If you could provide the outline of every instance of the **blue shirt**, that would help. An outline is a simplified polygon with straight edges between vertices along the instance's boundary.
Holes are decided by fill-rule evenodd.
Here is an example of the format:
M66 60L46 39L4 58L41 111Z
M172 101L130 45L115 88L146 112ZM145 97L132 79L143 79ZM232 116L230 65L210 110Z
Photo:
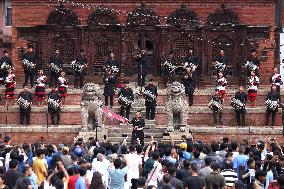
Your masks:
M236 169L237 169L238 178L240 179L240 166L244 166L246 171L247 167L247 160L250 158L246 155L241 154L239 155L238 155L234 158L233 163L233 168Z
M124 184L125 182L124 177L127 173L128 171L128 167L124 167L123 169L110 169L109 171L109 175L111 180L110 181L110 186L109 184L110 189L124 189Z
M37 177L33 172L32 175L28 177L30 179L32 186L33 189L38 189L37 179L38 181Z
M78 189L86 189L86 187L85 178L80 176L77 180L75 184L75 188Z
M182 154L183 154L183 158L186 160L191 160L192 156L192 154L186 151L183 151Z
M165 156L165 158L164 159L169 161L170 163L175 164L176 163L176 159L172 158L174 157L169 156Z

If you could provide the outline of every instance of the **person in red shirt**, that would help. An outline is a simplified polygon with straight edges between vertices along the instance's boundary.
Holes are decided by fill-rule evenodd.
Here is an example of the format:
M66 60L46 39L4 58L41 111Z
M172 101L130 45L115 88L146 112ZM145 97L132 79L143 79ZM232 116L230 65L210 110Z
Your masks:
M80 175L79 174L78 168L75 166L73 166L69 168L68 171L69 175L70 175L68 183L68 189L75 189L75 186L76 182Z

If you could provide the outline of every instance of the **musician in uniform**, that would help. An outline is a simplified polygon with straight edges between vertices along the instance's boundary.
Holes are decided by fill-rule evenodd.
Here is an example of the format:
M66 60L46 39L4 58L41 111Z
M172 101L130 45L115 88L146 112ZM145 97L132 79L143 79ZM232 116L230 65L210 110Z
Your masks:
M110 53L110 57L107 60L104 65L104 69L105 73L108 73L109 69L110 70L112 70L112 71L112 75L114 76L118 73L116 72L119 71L119 62L116 58L114 53L112 53L114 52ZM111 69L114 68L117 70L114 70Z
M149 120L154 120L155 118L156 100L156 99L158 92L157 85L156 87L153 83L153 79L149 79L149 84L145 87L144 92L145 101L146 111L146 119Z
M60 94L57 89L56 86L53 86L51 91L49 92L48 97L48 113L50 113L51 117L52 125L57 126L59 125L60 119L60 109L61 111L60 104Z
M192 72L190 71L192 70L187 70L187 75L183 77L183 81L185 89L185 92L188 97L189 101L187 102L189 102L189 106L192 106L193 104L193 95L195 90L196 84L196 82L195 77L194 77Z
M47 79L48 78L44 75L43 70L39 70L38 73L37 84L35 90L35 95L38 102L38 106L41 106L42 105L42 101L45 99L46 92L45 94L45 87Z
M244 127L245 125L245 116L246 112L245 105L247 102L247 95L244 90L244 87L243 86L239 86L239 92L238 90L235 94L235 97L234 98L240 101L243 105L242 107L237 107L238 105L235 106L236 117L238 126Z
M175 78L175 72L177 64L175 56L173 51L171 51L170 54L169 58L166 61L163 65L165 73L164 72L166 79L166 83L169 84L173 82L174 82Z
M0 84L3 84L8 74L8 70L11 69L13 70L14 68L11 58L10 58L7 50L4 50L3 52L3 56L0 60Z
M21 97L24 101L25 100L30 104L26 107L20 104L20 125L23 126L25 117L26 119L27 126L31 125L30 124L30 115L31 111L32 97L32 93L29 91L27 86L24 86L24 88L22 92L21 91L18 97L18 101Z
M184 64L188 63L189 64L191 63L192 64L197 68L198 66L198 59L196 55L194 53L193 49L189 49L188 53L187 54L184 59ZM192 68L188 65L185 65L187 69L185 70L188 70L188 68L191 69L194 79L196 80L197 74L197 70L193 70L193 68Z
M212 112L213 112L214 124L217 127L222 127L222 109L223 101L222 97L221 97L218 89L215 89L215 92L213 96L212 97L211 101L217 103L220 108L221 106L221 109L217 107L213 104L212 104L210 108L211 108Z
M215 58L215 62L216 61L225 65L226 66L223 72L224 76L226 77L227 73L227 67L229 63L229 61L226 55L225 54L224 50L221 49L219 52L218 56Z
M259 84L259 79L256 75L255 71L251 71L251 73L250 77L247 78L248 95L248 99L251 101L251 107L254 108L256 107L256 103L257 91Z
M135 57L136 59L137 66L138 80L138 85L141 86L145 86L145 79L147 74L148 62L148 58L145 50L141 50L141 53Z
M270 82L271 84L275 84L276 86L276 91L280 93L280 87L283 83L283 82L281 78L281 73L280 75L277 68L275 68L273 69L273 73L270 77Z
M122 100L120 99L125 98L126 98L127 101L133 101L134 99L134 95L132 89L128 87L128 82L126 82L123 88L122 87L118 94L119 98L118 101L121 107L120 108L120 115L127 118L128 120L129 118L130 111L131 105L131 103L129 103L129 104Z
M133 126L132 135L131 143L134 144L138 141L137 140L138 138L140 141L140 143L143 147L144 145L144 132L145 122L142 116L141 111L137 111L135 114L135 118L134 116L130 122Z
M276 91L276 85L274 84L272 84L271 90L268 94L266 98L266 103L268 99L269 100L274 104L278 104L274 106L276 107L274 109L272 105L271 107L270 104L267 104L266 117L265 126L268 127L270 114L272 114L272 128L274 127L275 123L276 112L278 111L278 105L281 101L281 97L279 93L279 92Z
M104 91L103 95L105 96L105 106L108 106L108 99L110 99L110 106L112 109L113 105L113 100L115 85L116 81L114 76L112 75L112 71L109 69L107 73L104 78Z
M65 99L67 95L68 81L66 77L65 76L65 72L62 71L60 74L60 76L57 81L58 91L60 95L61 99L62 97L63 99L62 105L65 105Z
M12 69L9 69L8 71L8 75L6 76L5 81L4 80L6 90L5 90L6 106L7 107L9 106L9 102L11 102L11 100L15 98L14 95L14 94L16 83L15 73L14 75Z
M33 49L33 47L31 43L30 45L29 43L27 52L23 55L23 60L26 60L30 62L31 64L31 66L26 66L24 65L25 80L23 85L26 86L28 85L28 81L30 80L31 89L34 85L34 78L36 71L36 65L37 67L36 60L36 55Z
M84 84L85 74L85 69L87 66L87 60L85 54L85 50L83 49L80 50L80 54L76 59L76 63L74 64L77 64L81 66L82 66L82 70L81 71L76 69L75 67L74 72L74 77L75 75L74 82L74 88L78 88L78 81L79 83L79 87L82 88Z
M217 76L217 78L215 82L216 83L215 87L216 85L216 90L217 88L220 94L220 98L221 97L223 101L226 94L226 91L227 81L222 72L219 72Z
M260 62L257 56L257 52L256 49L252 49L251 51L251 55L249 59L248 60L248 61L253 63L253 65L257 66L257 69L255 71L257 76L259 76L259 72ZM248 70L248 75L250 75L250 71L252 70Z
M59 49L56 49L55 52L54 56L51 57L49 65L50 71L50 81L49 86L51 87L55 85L56 85L58 77L60 76L60 72L62 69L64 63L62 58L60 57L60 53ZM57 69L54 69L55 68Z

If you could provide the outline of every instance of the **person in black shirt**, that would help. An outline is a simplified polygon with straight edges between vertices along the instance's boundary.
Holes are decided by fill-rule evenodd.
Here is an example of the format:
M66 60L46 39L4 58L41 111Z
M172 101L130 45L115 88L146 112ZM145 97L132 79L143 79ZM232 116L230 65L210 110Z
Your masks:
M50 113L51 117L52 125L57 126L59 125L60 119L60 109L61 111L60 104L60 94L56 86L53 86L51 92L49 92L48 97L48 112ZM52 101L55 101L53 105Z
M3 56L0 60L0 78L1 82L0 84L4 83L4 80L5 82L7 75L8 77L8 70L11 69L13 70L14 68L11 58L10 58L7 50L4 50L3 52ZM5 66L4 67L4 62L7 65Z
M141 86L145 86L145 80L147 73L148 61L148 57L145 50L143 50L140 52L142 53L137 56L136 57L137 68L138 78L138 85Z
M276 85L274 84L272 84L271 90L268 94L266 98L266 100L271 100L273 102L277 102L279 104L281 101L281 97L279 93L279 92L276 91ZM278 109L277 107L275 110L269 108L269 107L268 105L266 112L266 117L265 126L268 127L270 114L272 114L272 128L274 127L275 123L276 111L277 113Z
M24 107L20 105L20 125L23 126L24 120L26 117L26 122L28 127L30 124L30 116L32 100L32 94L33 93L29 92L27 85L26 87L25 85L23 91L19 93L18 100L21 97L22 98L28 102L29 103L30 103L28 107Z
M215 58L215 62L216 61L220 63L223 63L225 66L226 64L226 66L223 72L223 73L226 78L227 72L227 67L229 63L229 61L226 55L225 54L224 50L220 50L219 53L219 55Z
M85 50L83 49L80 50L80 54L76 59L76 64L80 64L78 65L83 66L81 71L79 71L75 69L74 72L74 88L78 88L78 84L79 82L79 87L82 88L84 84L85 74L85 69L87 66L87 60L85 56Z
M146 112L146 119L150 120L154 120L155 116L156 101L157 93L157 85L156 87L153 83L153 79L151 79L150 78L149 83L145 88L144 93L145 100Z
M107 74L104 78L104 82L105 86L104 87L104 91L103 95L105 96L105 106L108 106L108 100L110 97L110 105L111 109L113 106L113 102L114 90L116 81L114 76L112 75L112 71L110 70L108 70Z
M194 64L197 68L198 70L198 59L194 53L195 52L191 49L190 49L184 59L184 63L190 63ZM192 75L193 73L193 77L196 81L197 75L197 70L193 70L192 69L191 67L190 70L192 70ZM190 66L188 65L186 68L188 68ZM187 70L189 69L185 69Z
M188 97L189 106L192 106L193 104L193 96L195 89L196 85L196 81L194 75L193 77L193 73L189 70L188 69L187 75L183 78L183 82L185 87L185 92Z
M36 71L36 65L37 67L36 60L36 55L33 49L33 47L31 43L30 45L29 43L27 52L24 54L22 59L25 60L29 61L32 65L30 67L28 66L24 66L25 80L23 86L27 86L28 84L28 80L30 80L31 89L34 85L34 78Z
M184 187L188 189L203 189L205 185L204 181L199 175L198 177L197 170L198 172L197 167L197 165L195 164L191 164L190 166L190 170L191 176L187 176L189 177L185 178Z
M112 52L111 54L110 52L110 56L107 60L104 65L104 72L107 73L111 70L112 70L112 73L114 77L117 73L118 72L113 72L115 71L111 69L114 67L118 69L117 71L119 71L119 63L115 56L116 55Z
M121 100L124 98L129 101L133 101L134 99L134 97L132 89L128 87L127 81L122 89L119 91L118 96L119 96L118 101L121 107L120 108L120 114L121 116L125 116L128 120L129 118L130 110L131 106L131 102L130 104L125 102L125 101Z
M136 140L139 139L140 141L140 143L143 147L144 145L144 132L143 130L145 126L145 122L143 118L142 119L141 111L137 111L135 114L135 117L130 121L131 122L129 123L133 125L132 136L131 143L134 144L138 141Z
M252 49L251 52L251 56L248 60L248 61L253 63L253 64L257 66L257 69L255 71L256 75L259 76L259 72L260 62L257 56L257 52L256 49ZM248 76L250 76L250 71L252 71L248 69Z
M211 108L213 112L214 124L217 127L222 127L222 109L220 109L213 105L211 105ZM219 93L219 91L220 90L216 89L214 95L212 96L212 100L217 102L222 108L223 102L223 101ZM218 116L218 120L217 118Z
M245 118L246 110L244 105L242 108L239 108L235 107L235 109L237 121L238 126L240 126L244 127L245 125ZM245 105L247 102L247 95L244 91L244 87L242 86L240 86L239 89L240 90L235 93L235 99L239 100Z
M60 73L60 72L62 69L63 63L64 63L62 58L60 57L60 53L59 49L57 49L55 50L55 54L50 60L49 66L50 68L50 85L49 83L50 87L51 87L55 85L56 85L58 77L59 77ZM59 72L54 71L56 70L51 69L51 64L55 64L53 65L57 67L60 69Z
M176 70L175 68L177 64L176 59L174 53L175 52L170 52L170 56L169 57L163 65L164 69L165 79L166 84L172 84L170 83L174 82L175 78ZM167 61L167 65L166 63Z

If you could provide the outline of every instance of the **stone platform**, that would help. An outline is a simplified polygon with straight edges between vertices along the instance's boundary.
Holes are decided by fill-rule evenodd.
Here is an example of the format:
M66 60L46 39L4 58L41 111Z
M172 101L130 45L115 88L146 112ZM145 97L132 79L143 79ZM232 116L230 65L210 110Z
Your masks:
M251 139L262 138L266 136L281 138L284 144L284 139L282 132L281 108L280 107L276 117L276 126L274 129L270 128L264 128L266 106L264 104L267 93L270 89L269 86L263 86L258 90L257 108L251 108L247 107L246 121L247 127L243 128L237 128L234 109L230 105L230 100L237 89L237 86L230 87L227 91L227 96L225 99L225 105L223 109L223 124L226 128L215 128L213 125L213 118L211 110L206 106L209 100L214 91L214 87L209 86L206 89L202 88L196 91L194 95L194 106L189 108L187 123L187 128L194 134L195 140L215 140L220 137L227 136L234 139ZM47 106L37 107L35 100L32 106L31 121L31 127L19 127L19 107L15 104L7 109L2 101L0 105L0 131L13 136L13 143L33 142L41 140L41 136L45 142L59 143L61 142L68 143L72 143L74 137L80 133L82 123L80 106L81 96L81 90L68 89L68 94L65 105L62 109L61 118L61 125L58 127L46 127L51 124L50 117L47 122ZM157 141L170 141L162 139L167 126L168 118L165 111L166 93L165 89L161 89L157 98L157 112L155 121L146 121L145 136L146 141L150 140L150 136L154 136ZM127 134L130 138L131 134L131 126L124 125L115 120L104 118L104 132L99 136L107 135L108 140L112 142L118 142L123 139L122 134ZM142 110L142 113L145 114L145 108L140 96L139 101L131 110L131 117L138 110ZM182 135L189 132L178 133L176 141L180 141ZM119 112L119 107L116 100L113 111ZM0 86L0 94L4 94L4 88ZM16 88L16 97L21 90ZM85 138L92 136L90 132Z

